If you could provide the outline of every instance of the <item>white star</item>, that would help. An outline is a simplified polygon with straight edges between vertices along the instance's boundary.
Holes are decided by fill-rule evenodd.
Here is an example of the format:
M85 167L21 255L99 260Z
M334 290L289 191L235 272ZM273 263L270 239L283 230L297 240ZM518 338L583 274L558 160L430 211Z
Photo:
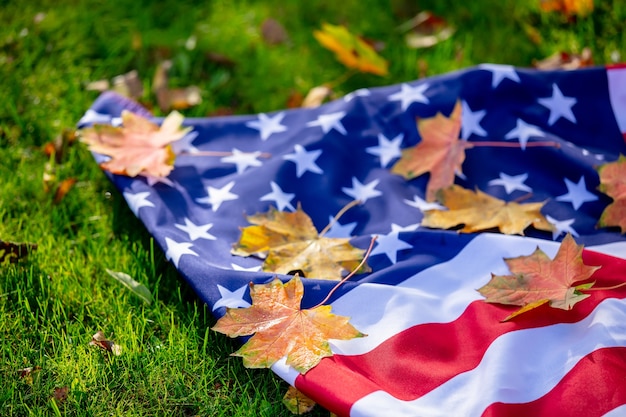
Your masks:
M504 79L509 79L515 82L520 83L520 79L513 66L506 65L490 64L482 64L478 67L492 72L492 88L496 88Z
M341 120L347 113L342 111L328 114L323 114L319 115L315 121L309 121L306 125L310 127L316 126L320 126L323 132L327 133L334 128L336 130L342 134L346 136L347 132L341 122Z
M431 202L427 202L423 199L417 195L415 195L413 200L403 200L408 205L416 208L423 212L429 210L443 210L446 208L437 203Z
M260 265L252 267L248 267L248 268L232 263L231 262L231 266L233 270L238 271L253 272L257 272L261 271L262 266Z
M553 240L556 240L561 234L565 234L569 233L576 238L580 235L571 226L575 221L575 219L557 220L546 214L547 221L555 226L555 230L553 230L552 235Z
M373 181L366 185L362 184L356 177L352 177L352 188L343 187L342 191L346 194L352 197L356 200L360 200L362 205L370 198L381 196L383 193L375 189L376 185L378 185L379 181L378 179L373 180Z
M488 185L500 185L504 187L507 194L511 194L513 192L517 190L529 192L532 192L532 189L528 186L523 183L528 178L528 174L526 173L515 176L510 176L502 172L499 175L499 179L495 179L488 182Z
M357 225L357 222L350 223L342 225L337 221L335 221L333 216L329 216L329 224L331 224L331 228L324 234L324 237L335 238L344 238L351 237L354 230Z
M171 143L172 150L175 154L188 153L195 153L199 151L199 150L191 144L198 136L198 132L194 131L190 131L180 139Z
M466 141L472 134L472 133L478 136L486 136L487 132L480 126L480 122L485 115L487 110L480 110L473 113L469 105L464 101L462 101L462 122L461 137Z
M296 165L296 174L299 179L305 172L309 171L316 174L322 174L323 172L321 168L315 163L316 159L322 154L322 150L316 150L308 151L302 146L297 143L294 147L295 153L289 154L282 157L286 160L293 161Z
M262 162L256 159L261 155L261 151L249 152L243 152L239 150L234 148L232 151L232 155L221 158L221 162L226 163L232 163L236 165L237 173L240 174L244 172L248 167L258 167L262 165Z
M403 138L403 134L399 134L394 138L390 140L382 134L378 134L378 146L366 148L366 152L380 157L381 165L383 168L393 159L401 156L401 152L400 148Z
M155 205L150 201L146 199L150 194L150 192L141 192L134 194L127 192L123 192L123 196L124 196L132 212L138 217L138 212L140 208L145 207L155 207Z
M275 201L276 204L279 211L283 211L285 208L289 208L292 212L296 209L291 205L290 201L294 198L295 194L285 193L276 183L272 181L271 184L272 192L261 197L259 201Z
M190 249L194 245L189 242L177 242L171 239L166 237L165 239L167 248L165 256L167 260L171 260L177 269L179 264L180 258L184 255L190 255L197 256L199 255Z
M286 126L280 123L284 117L284 112L282 112L277 114L273 117L269 117L265 114L262 113L258 115L258 121L250 121L246 123L246 126L260 131L260 136L263 141L267 140L272 133L278 133L283 132L287 130Z
M414 102L418 102L428 104L430 100L423 94L429 87L429 83L424 83L413 87L408 84L402 84L400 91L389 96L389 101L401 101L401 108L403 111L407 110L410 105Z
M246 308L252 305L243 299L243 298L248 287L248 285L243 286L234 291L231 291L217 283L217 287L221 297L212 307L212 312L221 307L236 308L242 307Z
M189 218L184 218L185 225L175 224L175 227L188 233L190 240L194 241L200 238L210 240L214 240L217 238L207 232L212 228L213 224L209 223L202 225L197 225L192 222Z
M517 123L515 128L510 131L505 135L505 139L511 139L518 138L519 140L521 149L525 150L526 145L530 137L545 137L544 132L540 130L537 126L531 125L525 122L521 119L517 119Z
M385 254L393 265L397 262L397 252L406 249L411 249L413 246L404 241L399 239L399 232L405 231L396 225L392 225L392 231L386 235L378 235L375 246L371 253L371 256L381 254Z
M548 122L549 125L553 125L560 117L562 117L576 124L576 119L572 111L572 107L578 102L574 97L565 97L556 84L553 84L553 89L552 96L548 98L542 98L538 99L538 102L550 110L550 114Z
M205 197L196 199L196 202L201 203L209 204L215 213L224 201L236 200L239 196L235 194L230 192L236 182L232 181L221 188L216 188L209 186L207 187L208 197Z
M111 116L106 114L102 114L95 111L91 109L89 109L78 122L78 125L82 127L85 125L96 124L111 124Z
M598 200L598 197L587 190L584 176L581 176L578 183L574 184L573 182L566 178L564 179L568 190L566 194L556 197L557 201L571 202L576 211L583 203Z
M354 97L361 97L370 96L371 94L370 90L363 88L356 90L347 94L344 96L344 100L347 102L351 101Z

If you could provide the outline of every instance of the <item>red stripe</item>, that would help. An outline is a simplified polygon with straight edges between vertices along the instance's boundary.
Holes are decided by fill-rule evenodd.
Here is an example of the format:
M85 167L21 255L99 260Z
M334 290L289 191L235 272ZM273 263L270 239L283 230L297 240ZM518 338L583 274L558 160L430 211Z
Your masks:
M622 347L598 349L583 358L575 366L552 390L542 397L532 402L520 404L514 404L494 403L484 411L483 417L553 416L566 417L576 417L580 416L591 417L601 416L619 406L626 404L626 368L626 348Z
M626 287L611 291L594 291L589 298L578 304L570 311L554 309L546 305L519 316L512 322L498 323L514 309L481 301L472 302L458 319L450 323L431 323L415 326L395 335L368 353L353 356L337 355L323 360L306 374L298 376L295 386L326 408L334 410L339 415L349 415L350 406L360 398L375 391L383 390L402 400L413 400L423 395L462 372L472 369L477 366L486 350L495 339L509 331L539 327L559 323L570 323L582 320L604 299L612 297L626 298ZM584 252L583 257L587 264L604 266L593 275L597 286L611 286L626 280L626 261L594 252Z

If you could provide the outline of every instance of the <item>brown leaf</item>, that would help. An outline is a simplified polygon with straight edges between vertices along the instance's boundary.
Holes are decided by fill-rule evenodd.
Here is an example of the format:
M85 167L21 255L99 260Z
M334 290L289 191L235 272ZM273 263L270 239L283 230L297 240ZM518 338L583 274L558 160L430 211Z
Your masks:
M60 182L56 190L53 200L53 204L59 204L67 194L74 186L77 181L77 178L67 178Z
M301 373L305 373L318 364L321 359L332 355L328 339L346 340L365 336L349 323L349 318L332 314L330 305L324 305L309 309L301 309L300 303L305 290L300 279L297 275L284 285L277 277L269 284L250 285L252 304L249 308L227 308L226 314L220 318L212 329L232 337L253 335L233 356L242 356L244 365L249 368L268 368L286 355L286 363Z
M168 72L171 68L173 62L166 60L159 64L153 78L152 89L157 98L157 102L160 109L163 113L170 110L180 110L195 106L202 102L200 87L194 86L190 86L183 88L178 88L170 89L168 85Z
M268 18L261 24L261 33L263 38L268 44L273 45L281 44L286 42L290 39L283 25L276 20L272 18Z
M600 180L599 190L611 197L614 201L606 207L601 216L598 224L602 227L613 226L619 227L622 233L626 233L626 156L621 155L618 161L601 165L598 169Z
M46 143L43 147L43 151L48 157L52 157L54 155L55 162L58 164L64 163L69 147L75 143L77 137L75 129L64 129L54 140Z
M583 289L589 289L594 283L572 286L575 283L589 279L600 267L585 265L582 259L583 245L577 245L571 234L567 234L563 240L557 254L552 260L538 247L532 255L504 259L512 274L501 276L492 274L490 282L478 290L485 298L485 302L520 306L522 307L503 320L506 321L518 315L547 303L554 308L569 310L578 302L590 296L579 291Z
M332 95L332 91L329 87L325 86L318 86L311 89L302 102L300 107L307 108L313 108L318 107L327 99Z
M435 117L419 119L417 125L422 140L418 145L403 150L401 158L392 167L391 172L402 176L407 179L415 178L430 171L430 178L427 186L426 195L426 201L434 201L436 191L454 184L455 173L461 172L461 167L465 159L465 150L473 147L472 143L464 140L459 140L462 107L458 100L449 118L437 113Z
M594 64L591 49L589 48L584 48L581 54L575 54L564 52L558 52L542 60L533 62L534 67L541 70L553 70L560 69L571 70L593 66Z
M31 384L33 383L33 373L40 371L42 368L39 366L35 366L33 367L28 367L18 370L18 374L19 378L24 380L26 383Z
M9 263L14 263L20 260L25 260L29 253L37 249L37 245L30 243L21 243L7 242L0 240L0 263L11 262Z
M89 343L89 345L98 347L104 350L117 356L121 355L121 346L111 341L106 339L102 331L97 331L92 337L92 339Z
M122 95L133 99L137 99L143 95L143 84L139 77L138 73L135 69L125 74L119 75L113 78L112 83L112 90Z
M301 415L310 412L315 407L316 403L296 388L292 386L290 386L285 394L283 398L283 403L292 414L297 415Z
M258 213L246 218L253 225L243 228L241 237L230 253L240 256L265 256L262 270L282 274L287 274L292 271L302 270L307 278L314 278L332 280L340 280L345 272L349 272L355 269L363 258L365 250L353 247L349 242L350 238L331 238L320 236L308 215L299 206L295 212L281 212L272 207L265 213ZM366 267L359 272L365 272L369 269Z
M421 48L426 48L431 47L441 42L450 38L456 30L448 24L446 20L428 11L422 11L412 19L402 24L398 29L403 32L408 32L405 36L405 41L408 47L416 49Z
M523 234L524 230L531 225L540 230L552 231L554 226L541 214L540 210L545 203L533 203L521 204L514 202L506 202L491 196L478 190L476 192L465 189L457 185L452 186L438 191L437 200L449 210L429 210L425 212L422 225L427 227L448 229L463 224L459 232L470 233L497 228L504 234Z
M69 388L66 386L62 387L55 387L53 391L53 397L56 402L60 404L66 401L68 397Z
M576 15L583 17L588 15L594 10L594 0L540 0L540 8L545 12L559 12L569 16Z

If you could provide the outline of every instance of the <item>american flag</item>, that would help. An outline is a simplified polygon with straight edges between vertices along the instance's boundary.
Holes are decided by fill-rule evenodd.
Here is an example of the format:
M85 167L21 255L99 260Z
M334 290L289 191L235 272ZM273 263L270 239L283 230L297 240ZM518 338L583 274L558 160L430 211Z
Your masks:
M596 168L626 153L626 67L602 67L570 71L542 71L486 64L460 71L398 85L359 90L314 109L293 109L254 115L186 119L184 124L194 129L176 145L178 151L226 151L232 155L219 157L178 156L173 172L165 179L109 175L130 206L181 274L218 318L229 308L250 306L248 283L269 283L274 275L261 271L262 260L231 255L231 249L247 222L245 216L275 208L293 212L299 203L320 231L343 206L358 198L362 203L345 214L325 236L351 237L354 246L366 249L373 235L378 237L368 262L373 272L356 276L338 290L330 301L334 313L351 317L351 323L368 337L331 343L334 354L302 376L281 361L272 367L274 372L330 411L342 416L626 416L626 288L596 291L569 311L541 307L501 324L512 308L485 302L476 290L488 282L492 274L509 274L503 258L531 254L537 246L553 257L567 232L585 247L584 262L603 266L594 276L596 287L609 287L626 280L626 239L616 228L597 228L598 219L611 199L597 190L599 179ZM462 106L462 140L519 142L520 148L470 148L457 184L509 201L531 194L525 202L546 202L542 212L555 227L553 233L527 229L524 237L494 233L461 234L455 231L429 229L419 225L425 210L442 208L425 200L426 174L409 182L389 171L404 149L420 142L415 119L450 113L458 99ZM96 123L118 124L123 109L150 116L140 105L112 93L103 93L80 120L79 128ZM307 276L302 308L312 307L323 299L335 283ZM527 146L536 141L557 141L561 147Z

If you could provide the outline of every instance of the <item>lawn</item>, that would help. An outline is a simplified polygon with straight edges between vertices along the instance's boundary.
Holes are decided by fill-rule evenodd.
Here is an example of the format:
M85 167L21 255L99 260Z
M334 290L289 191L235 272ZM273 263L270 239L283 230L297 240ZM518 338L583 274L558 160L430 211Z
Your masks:
M46 144L74 126L99 93L86 89L88 83L136 70L145 88L140 100L162 116L150 87L154 73L164 58L172 61L169 82L172 87L198 86L203 102L182 112L189 117L267 112L285 108L293 96L305 95L311 88L331 82L336 98L358 88L392 84L464 68L486 62L525 66L558 52L579 53L588 46L597 65L610 64L626 56L626 5L620 0L596 1L596 10L584 18L540 11L539 0L513 1L476 0L472 2L391 0L294 2L274 1L98 1L92 0L26 1L4 2L0 10L0 201L0 240L36 244L38 248L17 263L0 265L0 416L270 416L291 415L280 402L287 386L268 370L246 370L239 359L228 355L237 348L237 343L208 329L215 323L210 313L181 278L82 145L72 145L58 162L42 150ZM389 61L389 75L355 74L345 78L346 70L311 35L323 22L346 25L352 32L385 45L379 53ZM457 29L451 38L427 49L409 49L397 27L421 10L429 10ZM123 271L149 288L155 300L148 305L106 273L106 269ZM274 46L263 38L260 27L269 17L283 24L289 38ZM123 349L119 357L89 344L96 331L101 331ZM53 201L56 182L73 177L77 183L61 201ZM43 174L54 175L46 191ZM312 415L329 415L318 407Z

